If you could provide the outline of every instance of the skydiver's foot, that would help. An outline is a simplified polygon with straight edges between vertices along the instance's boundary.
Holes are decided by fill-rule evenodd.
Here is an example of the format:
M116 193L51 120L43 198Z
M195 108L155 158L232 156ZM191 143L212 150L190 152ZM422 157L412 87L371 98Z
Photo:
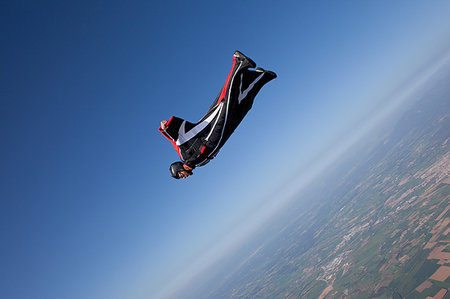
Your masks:
M244 61L248 63L249 67L253 68L256 67L256 63L251 59L249 58L239 51L236 50L234 54L234 57L239 61Z
M266 71L265 73L270 75L273 79L277 78L277 74L274 72L270 71Z
M277 76L274 72L266 70L260 67L258 67L254 70L257 72L261 72L265 73L269 75L274 79L278 77Z

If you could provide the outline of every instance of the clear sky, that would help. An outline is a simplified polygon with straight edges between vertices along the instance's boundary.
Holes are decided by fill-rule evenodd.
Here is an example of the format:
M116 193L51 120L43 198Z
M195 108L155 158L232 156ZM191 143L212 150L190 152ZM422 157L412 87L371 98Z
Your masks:
M227 246L216 246L239 227L235 245L253 230L252 223L245 223L262 206L267 204L267 195L285 192L285 183L306 169L320 171L320 163L348 132L362 124L396 90L447 49L450 35L450 2L446 1L144 1L17 1L2 2L0 6L0 97L1 101L0 216L0 298L152 298L157 292L169 293L177 289L185 278L227 253ZM160 121L175 115L194 122L202 117L222 86L231 66L233 52L237 49L251 57L258 65L276 72L279 77L263 88L249 114L215 160L184 181L176 181L169 176L168 167L178 157L171 145L157 130Z

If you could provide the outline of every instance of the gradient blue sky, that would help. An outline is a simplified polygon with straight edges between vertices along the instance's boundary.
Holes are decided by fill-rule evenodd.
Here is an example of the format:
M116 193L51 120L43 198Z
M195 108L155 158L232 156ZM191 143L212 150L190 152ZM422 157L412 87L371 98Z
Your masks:
M19 1L2 2L0 6L1 33L0 94L1 101L0 228L0 298L150 298L162 289L169 293L181 285L175 278L180 272L185 277L203 267L197 262L203 256L203 264L209 264L227 251L215 252L216 244L239 225L245 231L245 220L267 201L267 195L284 189L283 183L308 165L309 169L353 129L359 126L394 92L425 66L447 50L450 34L450 1L228 1L221 3L210 1ZM168 173L168 165L178 157L170 144L157 131L160 120L176 115L192 121L200 119L220 90L231 66L232 54L237 48L254 59L258 65L276 71L280 77L263 88L248 116L214 161L195 172L194 176L184 181L173 180Z

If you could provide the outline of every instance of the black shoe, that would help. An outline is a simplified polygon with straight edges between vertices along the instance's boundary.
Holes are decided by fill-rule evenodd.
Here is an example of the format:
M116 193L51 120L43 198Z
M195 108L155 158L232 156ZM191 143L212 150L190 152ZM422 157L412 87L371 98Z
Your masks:
M249 66L249 67L253 68L256 67L256 63L251 59L249 58L239 51L236 50L234 54L234 57L241 61L245 61L248 62Z
M272 78L273 76L273 79L277 78L277 76L274 72L266 70L260 67L258 67L254 70L257 72L263 72L269 74Z
M265 73L269 74L272 78L273 76L273 79L277 78L277 74L271 71L267 71L266 69Z

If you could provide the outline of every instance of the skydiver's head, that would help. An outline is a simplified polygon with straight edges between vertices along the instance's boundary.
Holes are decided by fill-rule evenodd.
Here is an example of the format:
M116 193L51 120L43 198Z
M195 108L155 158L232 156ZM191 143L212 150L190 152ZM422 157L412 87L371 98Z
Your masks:
M172 177L176 179L185 178L193 174L192 170L193 169L189 167L181 162L175 162L170 165L170 173Z

